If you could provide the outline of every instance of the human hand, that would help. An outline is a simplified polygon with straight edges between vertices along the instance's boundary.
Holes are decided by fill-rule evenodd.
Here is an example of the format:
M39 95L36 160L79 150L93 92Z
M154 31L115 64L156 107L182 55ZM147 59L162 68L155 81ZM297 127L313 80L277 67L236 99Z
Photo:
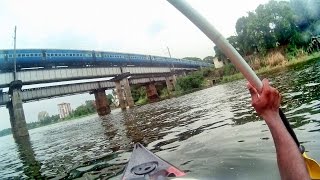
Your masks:
M281 96L278 90L274 88L269 85L269 81L267 79L263 79L262 83L264 84L260 93L249 83L247 84L247 88L249 89L252 99L252 105L255 109L259 116L266 120L267 123L276 117L279 116L279 109L281 100Z

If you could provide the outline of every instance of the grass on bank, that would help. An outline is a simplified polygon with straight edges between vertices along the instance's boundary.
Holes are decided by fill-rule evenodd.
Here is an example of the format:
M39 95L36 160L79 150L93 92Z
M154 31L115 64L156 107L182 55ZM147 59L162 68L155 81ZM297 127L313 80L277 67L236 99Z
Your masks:
M290 68L295 67L299 65L314 61L315 60L320 57L320 52L316 52L309 55L305 54L307 53L302 53L294 58L290 59L284 58L284 56L277 54L269 56L267 56L265 60L265 64L262 64L261 60L257 60L257 59L253 61L255 63L251 64L250 62L250 66L254 69L257 74L263 74L276 72L284 69L285 68ZM244 77L240 72L236 72L236 73L228 75L228 74L222 76L218 78L218 82L223 83L229 82L241 79L245 78ZM225 67L224 66L223 71L227 71L224 69L230 69L230 67ZM213 79L215 78L210 77ZM260 61L260 63L257 62Z

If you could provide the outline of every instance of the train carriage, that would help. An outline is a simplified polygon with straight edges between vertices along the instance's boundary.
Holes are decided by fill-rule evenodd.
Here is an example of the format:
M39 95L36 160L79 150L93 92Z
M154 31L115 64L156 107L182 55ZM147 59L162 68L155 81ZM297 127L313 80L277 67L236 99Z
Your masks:
M53 49L16 49L16 58L17 70L21 70L38 67L49 69L51 68L70 67L107 66L153 66L164 67L187 68L196 68L209 66L212 65L204 62L185 60L174 58L138 54L126 53L122 53L101 51L79 50ZM14 50L0 50L0 72L13 71L14 54Z

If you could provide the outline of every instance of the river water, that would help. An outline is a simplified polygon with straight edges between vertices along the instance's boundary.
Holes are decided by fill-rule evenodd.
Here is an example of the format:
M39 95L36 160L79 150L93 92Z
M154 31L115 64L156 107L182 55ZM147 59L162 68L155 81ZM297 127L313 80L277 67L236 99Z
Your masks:
M119 179L129 157L134 142L140 142L159 156L187 172L187 177L201 179L279 179L274 146L273 141L266 125L254 112L250 104L249 94L245 86L246 80L238 81L216 86L179 97L135 108L125 111L113 110L111 114L101 119L95 115L72 121L63 122L36 129L30 130L30 139L25 139L14 141L11 135L0 138L0 179L20 178L25 179L31 178L42 179L53 177L70 179L74 178L103 179ZM308 64L267 76L275 86L279 88L283 96L283 108L299 139L303 144L311 157L320 161L320 60Z

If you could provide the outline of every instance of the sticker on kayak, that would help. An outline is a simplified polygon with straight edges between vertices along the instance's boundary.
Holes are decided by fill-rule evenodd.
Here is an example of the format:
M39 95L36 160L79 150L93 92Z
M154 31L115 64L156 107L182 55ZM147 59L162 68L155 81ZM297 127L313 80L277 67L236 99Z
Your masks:
M154 154L148 150L142 145L139 143L134 144L134 148L129 161L127 165L123 175L122 180L145 179L166 179L166 177L180 177L185 175L185 173L169 163Z

